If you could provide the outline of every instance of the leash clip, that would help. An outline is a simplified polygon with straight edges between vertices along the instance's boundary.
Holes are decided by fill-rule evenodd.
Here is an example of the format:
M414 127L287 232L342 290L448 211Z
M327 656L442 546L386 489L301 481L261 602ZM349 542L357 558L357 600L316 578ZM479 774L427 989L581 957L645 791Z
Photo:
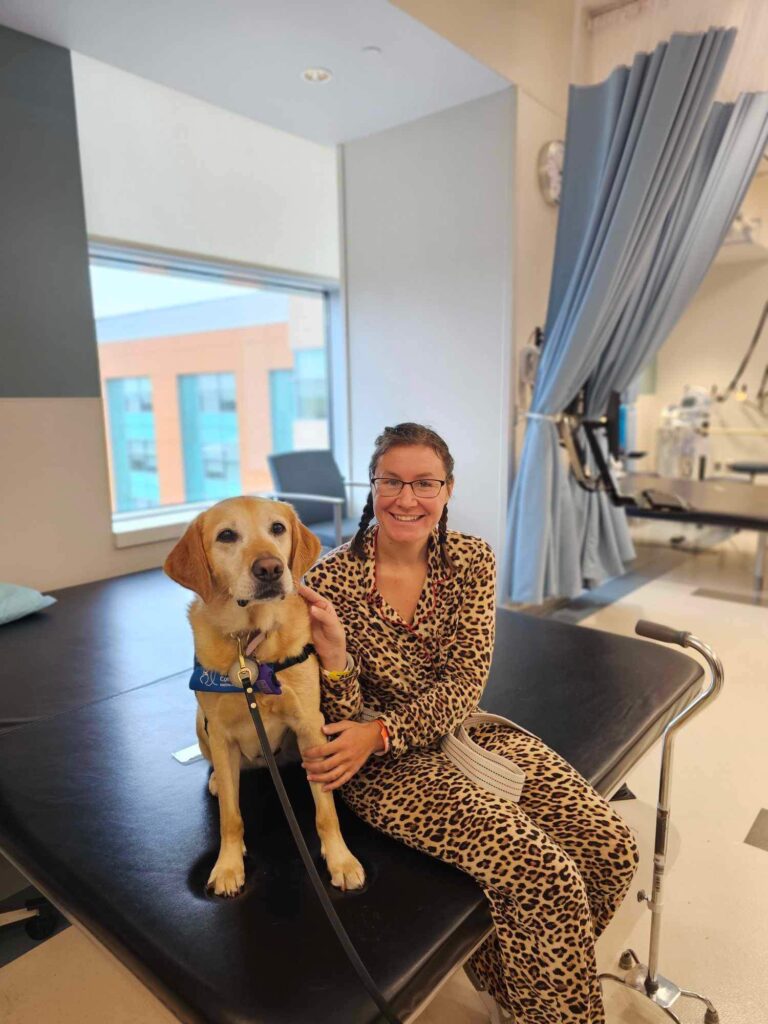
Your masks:
M235 637L237 645L237 662L235 662L230 670L230 678L236 678L244 688L247 686L253 686L259 675L260 667L259 663L245 657L243 653L241 636L239 634Z

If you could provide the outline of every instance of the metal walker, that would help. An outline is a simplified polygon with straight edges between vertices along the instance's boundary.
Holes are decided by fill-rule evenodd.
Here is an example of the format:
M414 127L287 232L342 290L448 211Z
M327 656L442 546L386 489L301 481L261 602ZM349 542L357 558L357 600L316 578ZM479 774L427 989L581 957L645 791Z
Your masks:
M682 988L657 972L663 907L662 896L662 884L665 871L670 812L671 770L674 734L677 729L701 710L704 704L715 698L722 688L724 675L721 661L712 649L690 633L674 630L666 626L640 619L634 628L638 635L664 642L694 649L706 660L711 674L709 686L678 714L666 727L663 735L659 793L657 811L652 888L650 897L643 889L637 895L638 901L646 903L652 914L648 959L648 965L643 965L633 949L627 949L619 958L619 967L627 972L623 978L609 973L600 974L600 980L614 981L642 993L677 1023L682 1024L670 1007L681 997L699 1000L706 1005L704 1024L719 1024L719 1015L713 1004L704 996Z

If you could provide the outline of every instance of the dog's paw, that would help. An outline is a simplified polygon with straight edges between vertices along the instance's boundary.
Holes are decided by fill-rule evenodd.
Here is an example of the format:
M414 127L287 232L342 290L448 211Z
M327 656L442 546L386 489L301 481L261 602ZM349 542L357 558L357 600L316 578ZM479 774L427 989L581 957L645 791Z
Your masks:
M327 860L327 864L331 877L332 884L343 891L361 889L365 882L365 873L361 863L347 850L346 853Z
M239 895L244 887L245 881L244 863L242 859L230 858L226 860L218 859L209 877L206 887L207 891L221 897L231 898Z
M208 784L208 789L211 795L215 797L218 796L218 786L215 775L215 771L212 771L209 777Z

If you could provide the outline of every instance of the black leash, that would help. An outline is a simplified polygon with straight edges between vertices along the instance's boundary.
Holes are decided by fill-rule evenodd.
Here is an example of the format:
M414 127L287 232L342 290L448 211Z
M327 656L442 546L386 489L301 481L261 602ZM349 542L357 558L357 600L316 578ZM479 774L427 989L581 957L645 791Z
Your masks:
M318 898L347 956L367 991L389 1024L403 1024L378 988L358 954L330 900L307 847L294 813L277 765L254 697L249 696L244 687L244 695L261 744L262 751L295 842ZM281 669L305 659L300 657L279 664Z

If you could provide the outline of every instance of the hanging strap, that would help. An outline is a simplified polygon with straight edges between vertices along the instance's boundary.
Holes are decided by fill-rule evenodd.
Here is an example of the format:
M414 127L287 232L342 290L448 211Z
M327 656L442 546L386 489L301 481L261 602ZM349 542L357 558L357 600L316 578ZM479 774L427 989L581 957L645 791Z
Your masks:
M307 847L299 825L295 816L272 751L257 705L257 701L243 691L260 741L262 751L295 842L303 862L322 907L340 942L349 960L369 994L389 1024L403 1024L400 1020L378 988L361 959L350 939L330 900Z
M454 732L442 738L441 749L457 768L478 785L509 801L519 802L525 779L525 772L507 757L485 749L472 739L468 730L473 726L488 723L500 724L524 732L528 732L502 716L479 712L470 715Z
M475 742L468 731L474 726L489 723L498 724L510 729L532 735L529 731L502 716L478 711L469 715L453 732L443 737L440 742L441 749L452 763L473 782L505 800L519 802L525 779L525 772L507 757L488 750ZM361 721L369 722L378 719L382 713L364 706L358 716Z

